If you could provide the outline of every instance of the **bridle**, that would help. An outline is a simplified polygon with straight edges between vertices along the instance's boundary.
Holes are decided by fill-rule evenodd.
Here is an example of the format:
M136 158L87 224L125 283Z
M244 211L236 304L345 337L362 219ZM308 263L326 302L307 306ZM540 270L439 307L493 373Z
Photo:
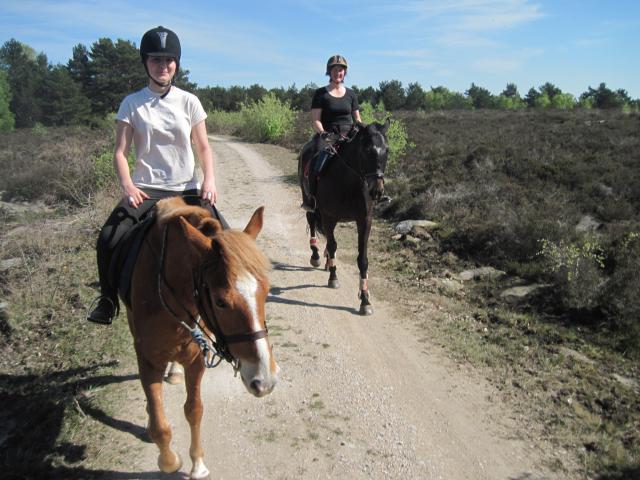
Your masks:
M376 161L375 171L366 171L366 162L362 160L364 156L362 152L358 152L358 168L354 168L350 163L346 161L343 155L341 155L341 151L334 148L337 157L342 161L345 166L355 174L364 182L369 179L373 178L384 181L384 172ZM342 145L347 145L355 141L358 137L360 130L359 126L354 126L350 132L345 137L344 135Z
M229 349L229 345L239 343L255 341L267 337L269 331L265 328L261 330L231 335L227 335L223 333L216 317L209 289L206 280L206 271L215 266L213 261L205 263L196 271L193 280L193 296L199 314L195 317L189 309L180 303L174 289L169 284L164 273L165 268L166 248L168 233L168 224L164 226L160 260L160 266L158 274L158 293L163 307L173 316L175 320L183 326L191 333L193 341L198 344L203 353L205 366L212 369L225 360L231 363L236 373L239 369L239 360L232 355ZM194 326L190 327L166 302L163 292L163 286L170 292L174 300L190 319ZM202 328L201 324L214 334L215 340Z

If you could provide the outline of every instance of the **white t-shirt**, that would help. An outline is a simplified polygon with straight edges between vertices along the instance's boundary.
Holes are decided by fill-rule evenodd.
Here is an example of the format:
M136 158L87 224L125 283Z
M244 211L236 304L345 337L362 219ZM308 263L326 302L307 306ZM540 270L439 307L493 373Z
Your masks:
M193 127L205 119L207 116L197 96L173 86L165 98L160 98L161 94L154 92L148 87L127 96L120 106L116 118L127 123L133 127L133 138L136 154L136 161L132 175L132 182L139 187L146 187L174 191L180 191L201 187L196 174L194 154L191 145L191 132Z

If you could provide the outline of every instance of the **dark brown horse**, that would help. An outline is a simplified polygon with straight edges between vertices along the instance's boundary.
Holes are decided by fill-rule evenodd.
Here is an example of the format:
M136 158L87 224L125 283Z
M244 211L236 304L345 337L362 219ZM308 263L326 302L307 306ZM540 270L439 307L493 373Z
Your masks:
M355 221L357 225L358 239L358 253L357 262L360 274L359 296L361 301L359 313L363 315L373 314L368 287L368 242L372 221L373 208L384 192L384 172L386 167L388 151L388 144L386 136L390 123L388 119L384 124L375 123L368 125L358 124L354 131L337 144L337 153L332 157L318 181L316 198L317 206L314 212L307 212L307 221L310 229L311 265L318 268L320 261L316 232L324 234L327 240L325 253L326 261L325 268L330 272L328 287L339 288L336 270L335 257L337 246L334 231L337 223ZM305 144L299 156L298 171L300 185L304 199L306 198L305 185L305 171L309 171L308 163L316 152L317 138Z
M209 475L200 440L200 426L203 413L200 386L206 363L210 366L215 358L229 360L240 374L243 382L249 392L260 398L272 391L277 381L277 367L268 338L265 320L265 303L269 289L268 274L269 263L257 247L254 240L262 228L263 208L256 210L244 231L226 230L202 208L185 205L181 198L175 197L157 202L157 222L148 233L138 257L132 279L131 300L127 313L138 361L140 378L147 400L147 409L149 416L148 433L159 449L158 465L163 472L175 472L183 465L180 456L171 449L171 430L163 409L162 380L168 362L178 362L184 366L187 397L183 409L191 430L191 443L189 451L192 462L191 478L203 478Z

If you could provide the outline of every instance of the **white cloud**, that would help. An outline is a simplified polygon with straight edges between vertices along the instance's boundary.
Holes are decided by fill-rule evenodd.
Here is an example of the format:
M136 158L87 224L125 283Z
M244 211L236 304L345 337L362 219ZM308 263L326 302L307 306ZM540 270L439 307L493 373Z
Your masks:
M449 2L421 1L413 1L402 3L394 7L399 11L407 12L421 20L436 20L440 22L440 26L451 30L464 31L479 31L496 30L510 28L534 21L542 17L541 6L528 0L460 0Z

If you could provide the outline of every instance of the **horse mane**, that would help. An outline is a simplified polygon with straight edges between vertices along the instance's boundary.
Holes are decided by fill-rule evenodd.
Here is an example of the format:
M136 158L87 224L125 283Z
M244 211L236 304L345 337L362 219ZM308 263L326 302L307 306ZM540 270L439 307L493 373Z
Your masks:
M258 278L266 277L271 265L270 262L258 248L250 236L239 230L223 230L217 220L213 219L209 211L201 207L187 205L181 197L172 197L161 200L157 203L157 220L159 225L163 225L176 218L182 217L199 230L204 235L208 236L214 240L218 252L227 272L229 280L237 279L244 271L248 272Z
M239 230L221 230L213 237L219 247L219 253L227 271L228 277L231 280L238 278L245 271L251 274L258 279L262 278L266 278L271 267L271 263L266 257L257 247L255 242L250 236Z
M181 197L170 197L159 201L156 205L157 221L159 225L163 225L167 223L171 220L180 216L185 218L188 222L194 226L198 226L204 218L211 218L210 212L202 207L187 205Z

